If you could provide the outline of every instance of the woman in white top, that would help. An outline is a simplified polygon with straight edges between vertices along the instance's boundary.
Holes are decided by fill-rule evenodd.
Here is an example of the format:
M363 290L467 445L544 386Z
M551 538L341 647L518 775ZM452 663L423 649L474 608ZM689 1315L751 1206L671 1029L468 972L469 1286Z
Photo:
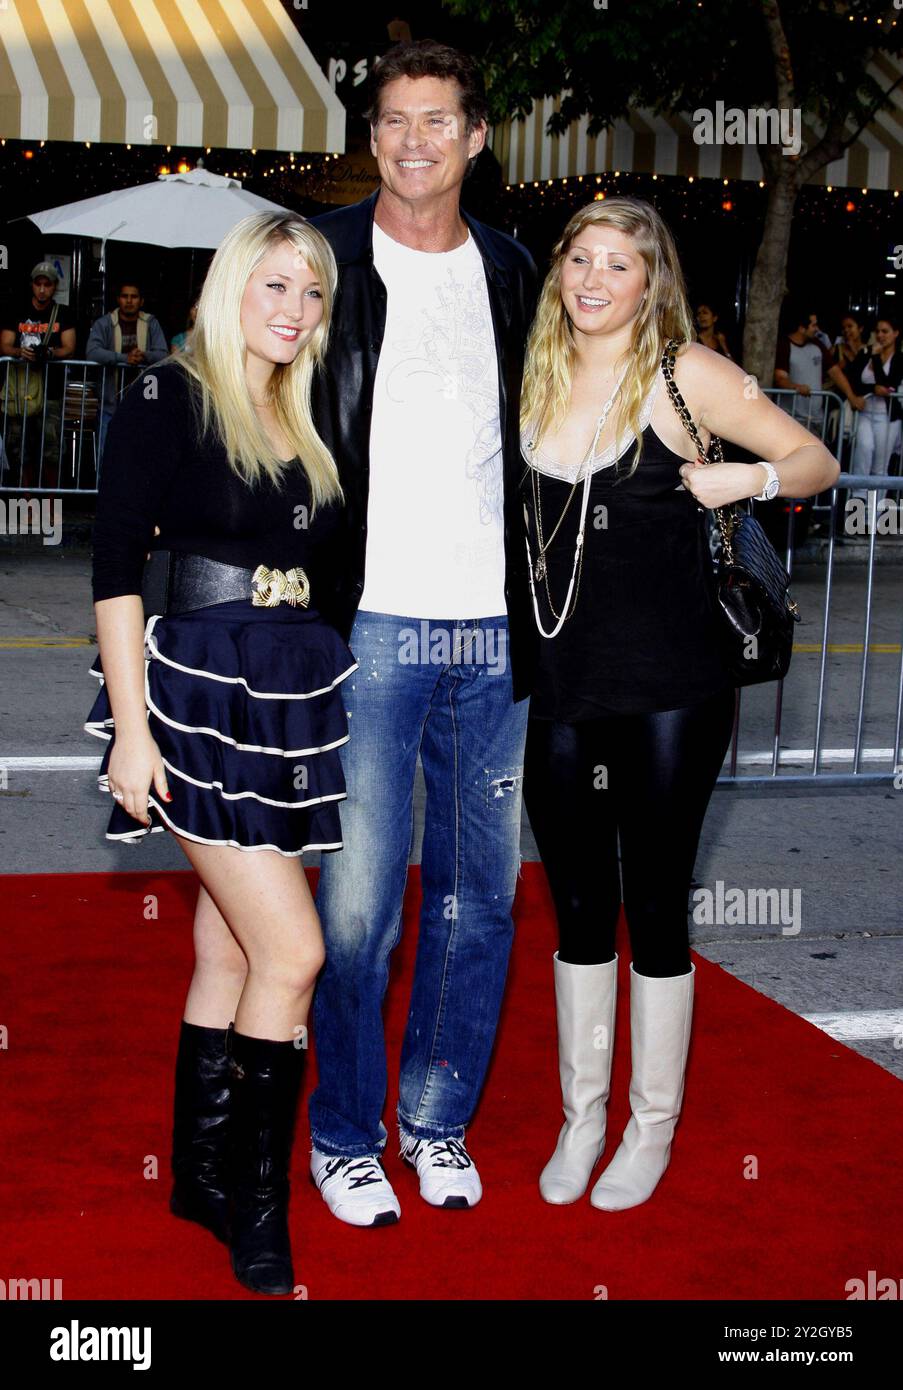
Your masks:
M900 322L889 316L878 318L875 330L877 350L874 354L863 353L844 370L855 392L851 403L858 412L850 472L866 475L887 473L892 456L901 450L901 413L900 392L903 379L903 352L899 346ZM867 500L870 492L864 487L851 492L851 496ZM872 489L876 503L884 498L887 489Z

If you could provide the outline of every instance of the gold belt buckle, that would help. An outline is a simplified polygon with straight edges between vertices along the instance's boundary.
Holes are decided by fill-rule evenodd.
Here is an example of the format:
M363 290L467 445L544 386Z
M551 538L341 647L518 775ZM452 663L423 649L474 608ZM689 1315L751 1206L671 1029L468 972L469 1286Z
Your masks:
M278 569L271 570L259 564L252 577L252 605L257 606L275 607L284 601L291 606L309 607L310 589L309 580L303 568L297 567L284 572Z

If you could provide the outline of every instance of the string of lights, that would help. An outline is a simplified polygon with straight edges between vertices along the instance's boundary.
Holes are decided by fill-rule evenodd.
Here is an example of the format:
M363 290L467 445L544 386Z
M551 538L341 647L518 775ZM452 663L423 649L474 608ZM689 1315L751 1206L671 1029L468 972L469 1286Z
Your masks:
M26 141L2 139L0 143L0 184L4 189L4 216L9 218L48 206L153 181L158 175L189 171L201 160L211 172L238 179L252 191L285 203L291 193L317 200L332 180L332 171L342 157L338 154L204 148L180 149L172 146Z
M602 174L586 174L505 185L506 198L521 216L539 203L563 208L580 206L584 202L626 193L653 198L658 191L667 198L672 207L677 203L677 215L684 219L697 219L700 215L714 212L743 219L751 213L764 215L767 196L765 181L640 173L617 170ZM890 219L900 212L894 201L900 197L900 189L843 188L806 184L800 191L794 211L794 224L807 223L823 224L842 216L863 218L876 230L890 230Z
M250 189L276 201L290 203L293 197L328 203L344 157L339 154L216 149L178 150L173 147L58 143L0 140L0 181L8 191L7 216L35 208L35 198L45 184L54 186L54 201L66 201L62 182L75 184L84 198L153 179L156 175L189 171L200 157L211 171L241 180ZM645 198L661 193L685 220L714 212L739 218L765 211L765 181L673 175L616 170L503 185L504 211L518 219L535 206L575 207L590 196L598 200L627 190ZM842 188L829 185L803 185L797 201L794 219L821 225L842 216L864 219L878 231L898 212L899 189ZM10 177L16 169L20 176L14 183ZM26 165L29 178L21 178ZM23 204L14 210L12 202Z

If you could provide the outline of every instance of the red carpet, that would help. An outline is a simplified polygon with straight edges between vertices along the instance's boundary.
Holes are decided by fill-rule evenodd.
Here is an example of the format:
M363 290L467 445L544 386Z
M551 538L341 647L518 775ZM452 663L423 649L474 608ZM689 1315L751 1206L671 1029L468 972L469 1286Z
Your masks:
M696 1020L684 1109L669 1170L651 1202L623 1214L598 1213L584 1200L570 1208L549 1208L538 1195L537 1178L561 1125L552 988L553 925L545 881L538 865L524 865L516 912L518 930L496 1055L470 1141L487 1193L473 1212L433 1211L418 1199L415 1174L396 1157L393 1090L384 1119L391 1132L386 1165L404 1207L398 1226L360 1232L333 1220L307 1178L307 1108L299 1120L292 1216L297 1278L312 1299L595 1299L665 1299L845 1299L847 1280L900 1276L902 1093L900 1081L698 956ZM0 1173L3 1277L62 1278L64 1298L254 1299L233 1280L225 1251L203 1232L171 1218L167 1210L171 1085L179 1021L191 967L190 925L195 881L189 874L7 876L2 879L6 923L0 1023L8 1029L7 1051L0 1050L5 1135ZM419 877L413 870L388 1005L390 1076L396 1069L414 956ZM622 977L608 1155L612 1154L628 1115L627 951L621 940ZM158 897L158 917L144 918L147 894Z

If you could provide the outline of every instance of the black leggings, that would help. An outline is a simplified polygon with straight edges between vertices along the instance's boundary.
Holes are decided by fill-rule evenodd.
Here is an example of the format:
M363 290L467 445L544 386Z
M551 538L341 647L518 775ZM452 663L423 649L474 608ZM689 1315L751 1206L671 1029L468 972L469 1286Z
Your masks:
M666 977L689 972L688 901L698 843L706 809L731 737L735 700L732 688L686 708L653 713L606 716L572 724L530 717L525 758L524 800L554 900L560 936L559 959L576 965L612 961L621 894L618 853L618 837L624 901L634 968L640 975Z

